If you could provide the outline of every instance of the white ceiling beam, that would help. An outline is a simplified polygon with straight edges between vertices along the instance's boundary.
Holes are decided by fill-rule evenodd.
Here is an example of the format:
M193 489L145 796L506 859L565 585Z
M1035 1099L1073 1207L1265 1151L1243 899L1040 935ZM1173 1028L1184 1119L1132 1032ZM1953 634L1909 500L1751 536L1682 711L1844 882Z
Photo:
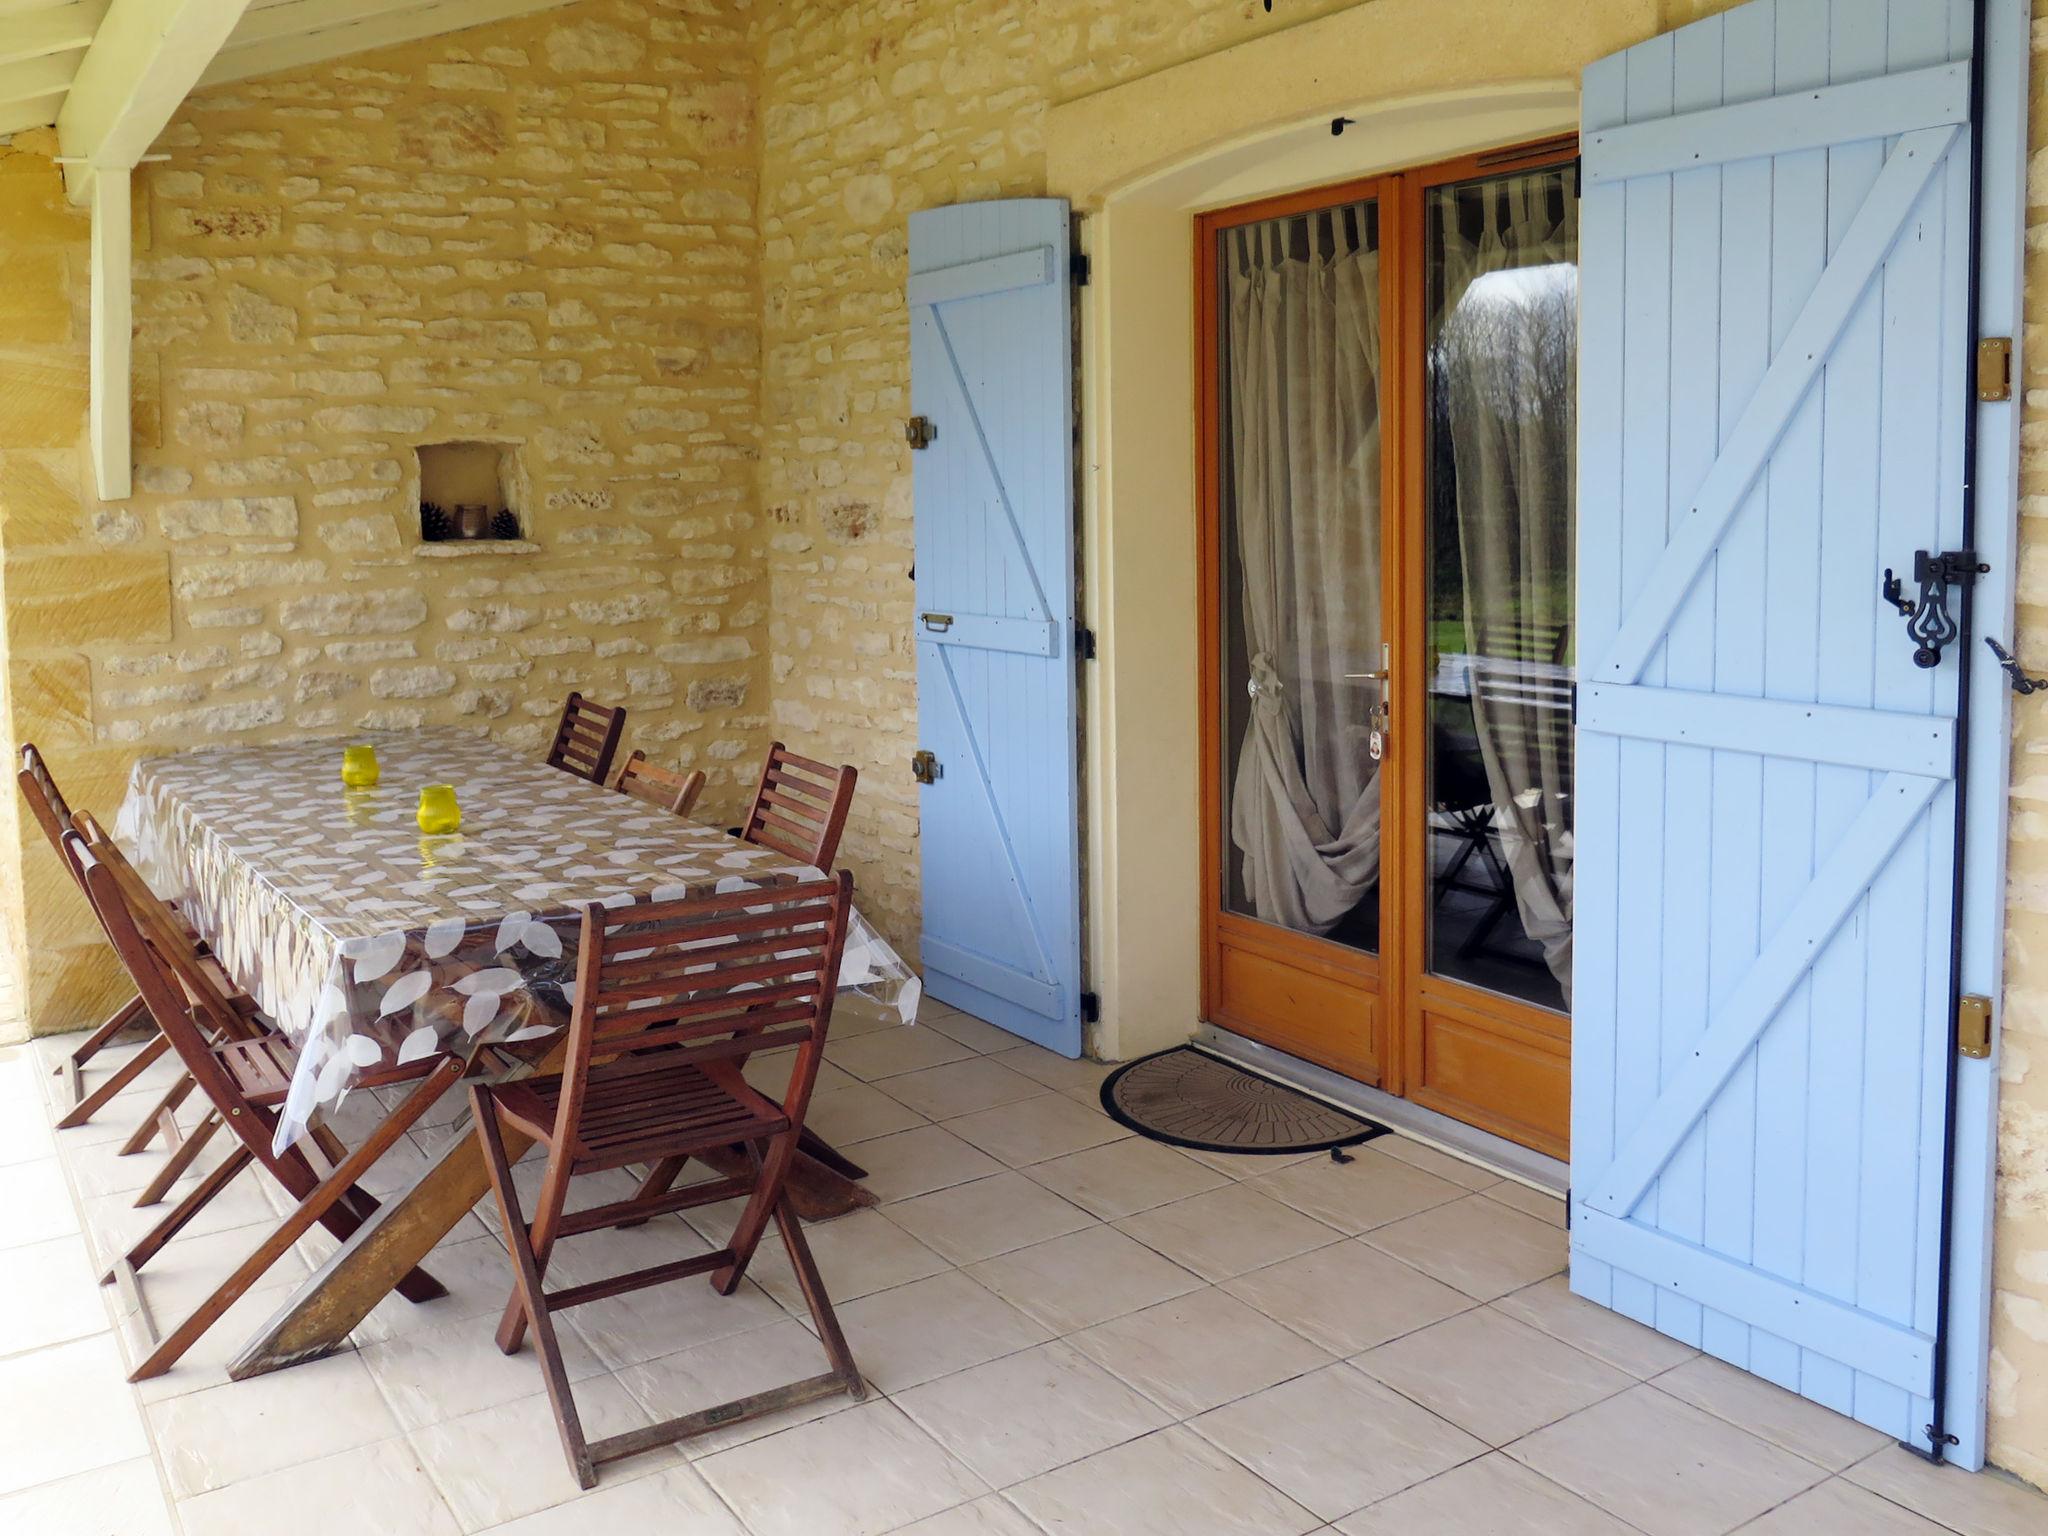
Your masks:
M131 171L107 166L92 178L89 442L98 494L102 500L125 500L131 493L132 450L130 424L132 322Z
M276 73L421 38L457 32L475 26L563 6L575 0L441 0L431 4L340 25L318 25L318 7L307 7L309 29L289 36L266 35L263 40L244 43L237 37L208 68L200 83L212 85ZM282 11L298 7L279 5L274 10ZM272 10L265 10L266 31Z
M0 65L88 47L108 7L107 0L74 0L70 3L8 19L0 29Z
M60 53L29 60L0 68L0 104L9 104L64 93L75 76L79 61L77 53Z
M64 99L63 92L6 105L0 105L0 134L9 134L27 129L52 125L55 121Z
M89 200L94 172L103 167L131 170L172 117L239 22L249 0L114 0L82 62L57 119L60 150L72 162L65 167L68 194L75 203Z

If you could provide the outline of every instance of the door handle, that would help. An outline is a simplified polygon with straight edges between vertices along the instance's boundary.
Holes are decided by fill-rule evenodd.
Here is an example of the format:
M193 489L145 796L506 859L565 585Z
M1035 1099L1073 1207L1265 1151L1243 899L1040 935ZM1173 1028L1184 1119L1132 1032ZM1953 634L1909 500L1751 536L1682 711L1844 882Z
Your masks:
M932 785L940 775L941 769L935 754L928 750L919 750L912 755L911 762L912 776L916 782L926 785Z
M939 633L949 630L954 622L953 615L933 612L927 612L920 615L920 621L928 631Z

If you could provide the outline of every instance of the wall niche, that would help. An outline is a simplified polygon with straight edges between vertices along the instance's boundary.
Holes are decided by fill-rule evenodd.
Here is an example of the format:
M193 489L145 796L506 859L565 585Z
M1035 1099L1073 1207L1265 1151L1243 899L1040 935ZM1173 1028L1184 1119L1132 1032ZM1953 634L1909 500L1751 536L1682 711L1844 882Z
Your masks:
M457 555L465 553L524 553L538 551L531 538L525 481L518 444L487 441L455 441L416 444L418 555Z

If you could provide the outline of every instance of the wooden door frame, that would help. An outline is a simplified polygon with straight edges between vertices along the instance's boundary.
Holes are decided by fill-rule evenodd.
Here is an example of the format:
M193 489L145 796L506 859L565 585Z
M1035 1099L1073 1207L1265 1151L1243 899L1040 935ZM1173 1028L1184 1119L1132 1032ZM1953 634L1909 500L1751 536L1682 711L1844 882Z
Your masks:
M1420 1081L1425 1009L1451 1017L1481 1015L1537 1052L1569 1055L1569 1015L1428 973L1428 824L1420 813L1426 782L1427 666L1426 430L1424 210L1429 189L1476 178L1569 163L1578 155L1577 133L1568 133L1206 211L1193 220L1194 263L1200 798L1203 1018L1416 1102L1562 1157L1564 1143L1531 1136L1531 1129L1432 1093ZM1369 199L1378 204L1382 352L1399 363L1380 381L1382 633L1391 643L1389 750L1381 768L1381 922L1379 951L1371 955L1223 910L1222 571L1215 234L1220 230ZM1233 1019L1218 1003L1226 937L1232 947L1368 992L1376 1001L1363 1056L1309 1049Z

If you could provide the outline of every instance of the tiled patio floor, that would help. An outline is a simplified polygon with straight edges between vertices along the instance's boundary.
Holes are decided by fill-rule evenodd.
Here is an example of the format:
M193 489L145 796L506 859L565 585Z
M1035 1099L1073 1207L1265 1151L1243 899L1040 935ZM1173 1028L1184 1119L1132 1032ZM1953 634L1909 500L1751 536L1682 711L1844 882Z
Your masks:
M123 1336L92 1276L113 1235L150 1219L129 1206L159 1155L111 1155L141 1112L141 1090L73 1133L45 1130L46 1069L68 1042L0 1050L0 1531L28 1536L416 1536L490 1532L497 1536L828 1536L899 1531L931 1536L1559 1533L2041 1536L2048 1502L2005 1480L1929 1468L1879 1436L1568 1296L1559 1203L1408 1141L1384 1137L1346 1164L1188 1155L1130 1137L1098 1110L1099 1066L1069 1063L944 1009L909 1031L846 1009L837 1023L813 1123L868 1167L881 1207L812 1229L821 1267L875 1396L857 1407L842 1399L607 1468L598 1491L579 1495L563 1464L532 1356L499 1356L488 1324L507 1291L505 1263L486 1212L468 1218L430 1264L453 1294L423 1307L388 1301L337 1357L241 1384L227 1383L221 1364L318 1254L295 1255L175 1372L138 1390L123 1384ZM785 1263L765 1246L753 1280L727 1301L694 1282L577 1310L564 1341L594 1435L821 1368ZM269 1209L252 1176L144 1274L158 1316L174 1315L248 1248ZM558 1262L571 1279L700 1248L732 1214L712 1207L694 1233L679 1218L567 1243ZM447 1125L380 1169L379 1190L404 1181Z

